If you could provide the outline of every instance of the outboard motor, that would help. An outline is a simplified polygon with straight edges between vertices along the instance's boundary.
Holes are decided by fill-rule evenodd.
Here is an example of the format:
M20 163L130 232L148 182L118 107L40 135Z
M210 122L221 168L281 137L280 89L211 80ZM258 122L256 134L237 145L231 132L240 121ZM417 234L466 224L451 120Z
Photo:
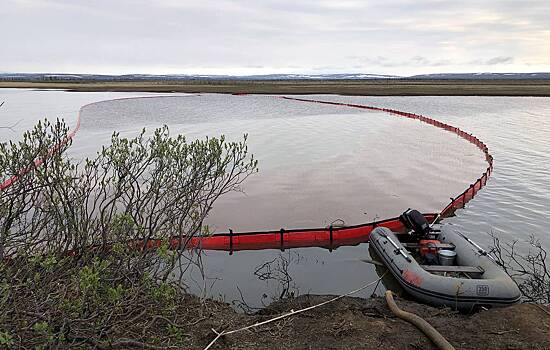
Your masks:
M408 229L412 230L412 233L420 238L422 238L428 235L431 229L429 223L425 217L418 211L414 209L409 209L402 214L399 218L400 220Z

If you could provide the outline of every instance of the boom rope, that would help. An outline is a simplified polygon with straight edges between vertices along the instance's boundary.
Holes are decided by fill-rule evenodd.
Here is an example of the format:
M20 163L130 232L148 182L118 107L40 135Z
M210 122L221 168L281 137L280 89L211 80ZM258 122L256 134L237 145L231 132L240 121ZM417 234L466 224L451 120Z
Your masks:
M357 244L367 242L371 231L378 226L386 227L394 231L402 231L404 227L398 217L351 226L315 228L245 232L236 232L220 233L204 237L198 237L182 235L173 236L169 241L170 249L197 248L211 250L222 250L231 252L240 250L279 249L305 247L323 247L331 250L340 246ZM366 105L354 104L280 96L275 96L278 98L308 103L316 103L385 112L397 116L417 120L436 127L453 133L476 146L484 153L488 166L485 172L463 192L451 199L450 203L438 213L428 213L423 215L431 222L452 215L457 209L462 208L485 186L493 170L493 159L486 145L476 137L455 127L426 116L397 110ZM84 106L79 110L75 127L63 140L49 149L46 157L35 160L33 166L21 170L18 174L11 177L0 184L0 192L12 186L20 178L40 166L49 158L55 154L74 137L80 128L82 110L91 103ZM158 239L149 239L127 242L131 247L137 249L154 249L159 247L164 243ZM119 100L126 100L135 98L120 98ZM155 96L137 98L155 98ZM91 249L100 248L93 245Z

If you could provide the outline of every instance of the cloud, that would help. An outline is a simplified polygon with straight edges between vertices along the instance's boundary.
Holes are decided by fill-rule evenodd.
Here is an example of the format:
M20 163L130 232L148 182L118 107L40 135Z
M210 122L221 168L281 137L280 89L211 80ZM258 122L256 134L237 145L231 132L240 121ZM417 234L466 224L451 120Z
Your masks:
M510 56L498 56L487 59L478 59L467 61L455 61L448 59L440 58L432 59L422 56L414 56L404 59L390 58L383 56L369 57L349 56L348 58L368 65L388 68L399 67L417 67L429 69L435 67L474 67L485 66L506 65L510 65L514 63L514 57Z
M491 59L481 60L479 59L468 62L468 64L475 65L485 65L490 66L494 65L507 64L511 64L514 62L514 58L510 56L496 56L498 57L489 58Z
M410 66L419 67L433 67L448 66L453 64L451 60L445 59L439 59L431 60L426 57L422 56L414 56L407 59L399 58L401 59L393 58L389 58L384 56L370 57L364 57L350 56L355 60L357 60L371 65L385 67L412 67Z
M506 64L510 64L513 63L514 59L513 57L507 56L499 56L490 59L485 62L486 65Z
M389 0L384 2L372 0L263 0L222 0L216 1L190 0L94 0L1 0L0 5L0 31L8 34L2 38L0 71L27 71L113 73L209 73L246 74L250 72L267 73L287 71L302 73L349 70L402 75L451 71L474 71L505 68L513 71L550 70L550 0L468 0L458 1L436 0Z

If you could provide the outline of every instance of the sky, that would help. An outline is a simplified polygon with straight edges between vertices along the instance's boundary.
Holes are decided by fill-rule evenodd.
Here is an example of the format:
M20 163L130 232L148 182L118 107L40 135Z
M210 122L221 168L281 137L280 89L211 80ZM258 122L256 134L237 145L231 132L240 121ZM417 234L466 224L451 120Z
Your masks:
M0 72L36 72L126 74L132 73L167 74L227 74L234 75L292 73L316 74L329 73L363 73L405 75L452 72L550 72L550 0L383 0L335 0L219 0L0 0Z

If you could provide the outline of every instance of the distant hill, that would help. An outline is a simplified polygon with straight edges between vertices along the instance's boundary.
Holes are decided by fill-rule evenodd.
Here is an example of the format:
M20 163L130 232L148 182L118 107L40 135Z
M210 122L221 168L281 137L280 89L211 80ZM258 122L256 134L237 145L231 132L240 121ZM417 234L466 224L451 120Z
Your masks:
M451 73L433 74L415 75L406 78L413 79L428 79L435 80L446 79L453 80L451 79L462 80L491 80L514 79L518 80L541 79L550 79L550 73L540 72L536 72L532 73Z
M319 74L315 75L303 74L281 74L259 75L254 75L237 77L241 79L254 80L256 79L261 80L347 80L380 79L397 79L403 77L391 75L367 74L363 73L347 73L342 74Z
M153 80L157 81L168 80L172 81L177 80L269 80L348 80L371 79L394 79L402 77L391 75L365 74L361 73L339 74L321 74L317 75L297 74L279 74L257 75L238 76L226 75L159 75L139 74L117 75L76 74L29 73L0 73L0 80L50 81L54 80L59 81L90 80L101 81L149 81Z
M492 80L515 79L550 79L550 73L452 73L430 74L407 76L385 75L362 73L318 74L277 74L240 76L224 75L159 75L139 74L117 75L77 74L33 73L0 73L0 81L164 81L176 81L180 80L184 81L197 80L268 80L272 81L283 80L376 80L384 79L441 80L449 80L453 79L460 80Z

